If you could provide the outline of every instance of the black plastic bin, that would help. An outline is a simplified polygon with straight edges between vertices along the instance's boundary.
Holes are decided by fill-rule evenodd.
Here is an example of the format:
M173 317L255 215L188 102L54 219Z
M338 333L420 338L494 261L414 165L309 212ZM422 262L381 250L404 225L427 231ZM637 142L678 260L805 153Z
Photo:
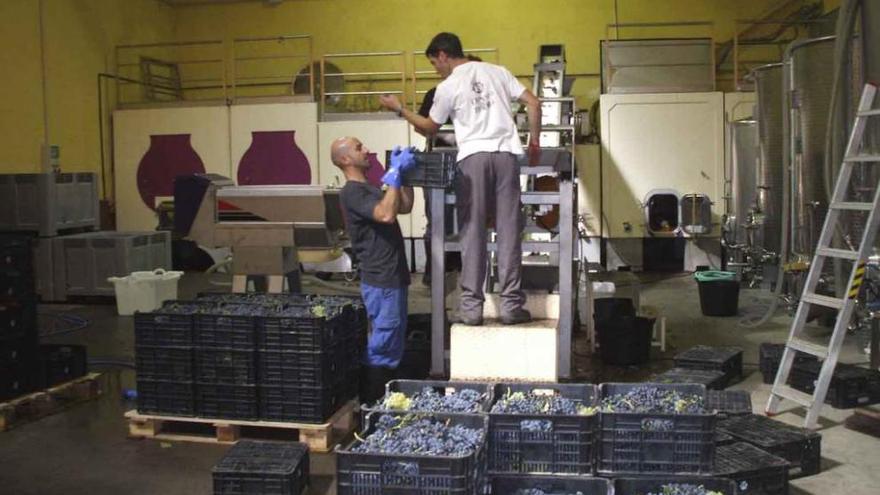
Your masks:
M606 364L626 366L646 363L650 360L651 342L655 319L632 316L622 316L596 324L601 360Z
M213 495L301 495L308 484L309 476L309 458L307 445L299 442L273 442L242 440L235 444L213 468Z
M738 311L738 301L740 286L733 272L704 271L695 273L698 284L701 310L704 316L735 316Z
M699 345L676 355L674 359L675 366L681 368L705 370L715 370L723 372L724 376L720 388L725 388L741 380L743 375L742 364L743 349L738 347L714 347Z
M787 460L791 463L789 476L807 476L819 473L821 469L821 435L812 431L783 423L761 415L750 414L731 417L718 422L718 430L756 446L767 452Z
M590 474L594 471L598 414L586 415L550 415L501 413L489 412L489 471L493 473L521 473ZM494 385L494 401L501 399L509 392L554 393L589 407L594 407L597 402L597 391L595 385L585 384L502 383Z
M716 416L714 412L703 414L676 414L621 412L599 412L599 447L597 471L602 474L671 474L676 473L711 474L714 466ZM600 386L600 398L626 393L636 387L647 386L705 397L706 391L703 385L687 385L644 383L605 383Z
M614 494L611 490L611 483L608 479L580 476L525 475L491 475L491 495L518 495L522 493L532 494L534 490L539 490L543 493L548 494L560 493L590 495L605 495Z
M372 495L376 494L423 495L482 495L487 491L485 443L466 456L397 455L393 454L352 452L351 448L360 441L356 440L346 448L337 448L337 494L342 495ZM488 417L476 415L454 415L437 413L430 416L453 425L459 424L469 428L488 430ZM365 431L359 436L364 439L371 434L379 417L390 413L374 412L369 415Z
M624 316L636 316L636 313L632 298L624 298L612 297L610 298L599 298L594 300L594 319L597 325L601 325L605 322Z
M664 485L675 484L686 484L702 486L708 490L719 492L723 495L737 495L736 487L734 481L725 478L709 477L669 476L667 477L625 478L619 478L614 480L614 495L646 495L649 493L663 493L662 489Z
M738 495L788 495L788 474L789 462L782 458L773 455L745 442L737 442L729 445L719 446L716 452L716 458L715 475L735 480L738 490Z

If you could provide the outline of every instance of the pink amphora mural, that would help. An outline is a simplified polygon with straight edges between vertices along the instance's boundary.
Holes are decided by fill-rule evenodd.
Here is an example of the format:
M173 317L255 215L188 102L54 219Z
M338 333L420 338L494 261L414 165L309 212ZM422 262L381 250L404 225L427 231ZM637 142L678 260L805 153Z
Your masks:
M305 154L298 146L295 140L295 130L285 131L252 131L252 141L250 146L243 156L239 164L237 179L239 185L311 184L311 173L309 161Z
M149 148L140 161L137 171L137 187L142 200L148 208L155 211L155 198L161 196L173 196L174 190L174 179L178 176L205 173L205 168L201 158L192 146L190 134L172 134L168 135L151 135Z
M370 166L366 173L367 182L377 187L383 186L381 180L385 172L385 168L379 161L376 153L370 152L372 153L368 153L368 159Z

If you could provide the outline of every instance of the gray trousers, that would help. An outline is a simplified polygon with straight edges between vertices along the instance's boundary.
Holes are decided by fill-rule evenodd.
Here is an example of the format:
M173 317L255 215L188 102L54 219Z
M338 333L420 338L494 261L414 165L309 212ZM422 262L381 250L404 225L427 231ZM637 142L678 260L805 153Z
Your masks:
M520 197L519 171L515 155L505 152L480 152L467 157L459 163L460 173L456 182L457 209L459 217L462 257L460 313L468 317L481 317L484 300L484 288L488 265L487 261L488 219L494 216L497 235L497 258L503 313L508 314L523 307L525 296L521 289L522 235L523 224Z

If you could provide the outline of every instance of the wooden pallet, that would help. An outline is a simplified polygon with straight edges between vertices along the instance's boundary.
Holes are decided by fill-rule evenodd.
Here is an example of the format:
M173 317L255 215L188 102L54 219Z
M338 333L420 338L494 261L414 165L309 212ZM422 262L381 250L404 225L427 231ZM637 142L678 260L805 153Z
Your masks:
M75 404L96 398L102 394L101 373L90 373L80 378L54 386L45 390L29 394L0 404L0 432L5 431L19 425L50 415L55 414Z
M184 441L229 444L237 442L240 438L266 438L266 433L271 434L271 439L297 440L306 443L313 452L330 452L337 443L347 437L356 428L355 415L358 404L355 399L343 405L325 424L261 421L232 420L141 414L134 410L128 411L125 415L129 423L129 438L147 438L166 441Z

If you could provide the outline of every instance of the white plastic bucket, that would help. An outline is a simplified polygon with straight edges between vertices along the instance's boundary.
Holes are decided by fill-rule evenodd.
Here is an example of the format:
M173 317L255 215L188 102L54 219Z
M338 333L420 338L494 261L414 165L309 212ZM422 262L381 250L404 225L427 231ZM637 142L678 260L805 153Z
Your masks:
M136 271L125 277L111 277L107 280L114 284L116 296L118 315L132 315L138 311L144 312L158 309L165 301L177 298L178 282L184 272L178 271L166 271L162 268L151 271Z

